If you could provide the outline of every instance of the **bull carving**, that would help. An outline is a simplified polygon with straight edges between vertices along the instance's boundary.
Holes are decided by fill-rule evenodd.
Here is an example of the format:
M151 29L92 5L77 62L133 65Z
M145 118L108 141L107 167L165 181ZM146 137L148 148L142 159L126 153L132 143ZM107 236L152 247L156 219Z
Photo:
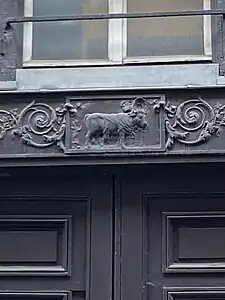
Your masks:
M117 146L124 148L125 146L125 138L130 137L135 138L135 133L140 130L146 130L148 126L146 119L147 111L148 111L146 102L143 98L138 98L133 101L123 101L121 104L121 108L122 112L118 113L95 113L87 114L84 118L85 125L87 130L87 133L85 137L85 146L89 147L95 142L101 146L103 146L109 139L113 137L117 139Z

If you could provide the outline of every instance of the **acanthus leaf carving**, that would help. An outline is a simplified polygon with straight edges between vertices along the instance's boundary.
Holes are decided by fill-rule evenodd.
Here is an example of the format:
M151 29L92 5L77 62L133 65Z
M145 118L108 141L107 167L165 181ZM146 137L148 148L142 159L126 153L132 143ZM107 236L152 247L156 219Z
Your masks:
M18 115L17 110L7 111L0 111L0 114L3 114L4 118L2 121L0 118L0 138L3 138L7 130L11 130L13 137L18 136L23 144L24 144L38 148L44 148L49 147L55 145L63 152L65 152L65 137L67 122L67 115L72 118L76 118L77 113L79 108L70 103L68 98L65 103L55 109L49 105L44 103L36 103L36 101L32 101L29 105L27 105Z
M13 109L9 111L4 110L0 110L0 139L3 139L8 131L9 131L13 130L16 126L17 120L18 118L17 109Z
M168 134L168 136L165 148L167 149L171 149L173 145L176 140L182 141L186 139L188 137L189 133L190 132L180 132L175 129L170 123L167 119L165 122L165 126Z
M70 128L71 130L72 150L76 150L80 149L81 146L80 145L79 137L78 137L83 127L83 124L80 123L79 116L80 118L79 112L83 110L88 107L88 104L85 104L81 102L77 102L72 106L75 107L71 110L70 114L71 118L71 123Z
M194 145L208 141L213 135L219 136L221 131L222 126L225 126L225 105L218 103L213 107L201 98L196 99L190 99L184 102L177 106L171 105L169 101L164 107L165 112L166 114L165 127L167 134L166 150L171 149L176 141L182 144L190 145Z

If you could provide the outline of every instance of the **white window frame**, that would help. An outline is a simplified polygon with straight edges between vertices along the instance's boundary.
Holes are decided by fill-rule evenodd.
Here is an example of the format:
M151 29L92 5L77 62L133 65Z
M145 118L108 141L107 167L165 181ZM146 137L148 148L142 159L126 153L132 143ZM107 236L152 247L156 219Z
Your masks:
M204 28L203 26L204 44L204 54L199 56L193 55L156 56L127 57L127 19L112 19L108 20L108 60L104 59L100 60L95 59L91 60L32 60L32 50L33 28L33 22L24 23L23 40L23 67L48 67L73 66L114 65L142 63L172 62L205 61L212 61L212 48L211 25L211 16L204 14L203 19ZM127 13L127 0L108 0L108 5L109 13ZM24 0L24 17L33 17L33 0ZM203 0L203 4L204 10L211 9L211 0Z

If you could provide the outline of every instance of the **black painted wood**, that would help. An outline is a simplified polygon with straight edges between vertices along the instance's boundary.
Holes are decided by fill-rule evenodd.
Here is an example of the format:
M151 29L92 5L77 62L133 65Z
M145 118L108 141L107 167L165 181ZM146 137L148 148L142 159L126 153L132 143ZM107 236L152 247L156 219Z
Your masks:
M224 176L217 167L212 167L211 172L201 171L201 166L192 166L189 170L185 168L175 169L164 166L161 173L151 168L138 170L132 174L124 176L121 180L121 226L120 233L121 253L121 299L152 299L156 300L181 298L186 299L217 299L224 296L224 263L225 251L224 246L225 230L225 218L224 214L225 208L225 197Z
M0 297L10 299L56 299L63 298L63 300L100 299L110 299L112 295L112 194L111 178L107 176L98 176L92 180L75 176L68 178L67 176L54 178L54 174L46 179L44 173L42 177L32 178L32 172L29 178L0 180L2 188L0 199L0 274L1 278Z
M19 299L24 298L35 299L41 296L45 299L63 297L81 300L85 298L96 299L152 299L156 300L177 298L188 299L222 299L224 295L225 252L224 248L225 208L224 165L182 165L172 166L164 166L117 168L98 168L86 169L68 168L64 169L49 168L43 173L44 168L16 172L10 177L1 178L0 214L0 239L4 238L5 248L0 246L0 259L5 258L0 264L1 283L0 297ZM54 266L63 262L64 251L71 254L70 273L66 275ZM20 247L27 247L23 252L28 252L30 243L34 243L30 248L33 252L28 255L19 253ZM66 240L64 235L66 222L71 228ZM9 232L13 238L5 238L5 232ZM48 247L48 251L38 252L44 247ZM10 246L15 248L17 243L18 252L13 251ZM38 240L44 242L38 249ZM53 269L49 272L49 264ZM8 246L9 252L4 251ZM46 234L50 237L47 241ZM39 273L36 266L40 267ZM19 272L14 270L19 267Z

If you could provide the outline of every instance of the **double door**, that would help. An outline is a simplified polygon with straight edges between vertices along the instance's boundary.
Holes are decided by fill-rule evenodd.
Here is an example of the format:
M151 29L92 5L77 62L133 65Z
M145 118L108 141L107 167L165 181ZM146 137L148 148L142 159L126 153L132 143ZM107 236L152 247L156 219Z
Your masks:
M225 202L223 182L223 176L206 184L208 176L195 178L191 175L184 178L175 174L169 179L165 176L152 176L148 171L143 174L139 172L109 175L84 175L24 177L1 179L0 210L0 300L87 300L173 300L216 299L225 297Z

